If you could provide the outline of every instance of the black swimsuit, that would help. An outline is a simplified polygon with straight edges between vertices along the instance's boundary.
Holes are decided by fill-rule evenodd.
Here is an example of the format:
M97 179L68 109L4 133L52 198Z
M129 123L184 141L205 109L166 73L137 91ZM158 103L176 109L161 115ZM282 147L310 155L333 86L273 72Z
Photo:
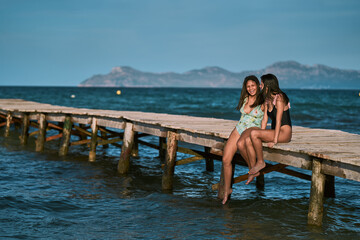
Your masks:
M289 109L285 111L284 110L281 121L281 126L286 125L292 126L291 122L290 113ZM275 106L274 106L272 111L271 112L267 111L267 115L269 116L272 121L271 125L271 129L275 129L276 123L276 118L277 110Z

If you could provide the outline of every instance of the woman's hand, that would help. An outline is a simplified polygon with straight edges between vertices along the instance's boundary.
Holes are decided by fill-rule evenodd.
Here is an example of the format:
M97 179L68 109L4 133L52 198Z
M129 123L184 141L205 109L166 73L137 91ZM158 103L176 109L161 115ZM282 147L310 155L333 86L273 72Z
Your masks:
M275 147L276 143L277 142L269 142L268 144L267 142L267 146L270 148L273 148L274 145Z

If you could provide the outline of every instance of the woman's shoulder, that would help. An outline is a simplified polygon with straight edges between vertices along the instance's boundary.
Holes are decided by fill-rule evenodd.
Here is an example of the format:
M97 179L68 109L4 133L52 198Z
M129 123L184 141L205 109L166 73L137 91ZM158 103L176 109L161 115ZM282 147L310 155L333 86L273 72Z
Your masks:
M290 108L290 102L288 102L288 100L284 95L284 93L280 93L278 94L277 94L274 100L275 100L274 103L276 100L276 104L281 104L285 106L285 109L287 105L287 108Z
M262 110L264 113L267 108L267 105L265 101L263 104L259 105L261 110Z
M277 95L276 93L275 99L276 101L285 102L285 99L287 98L285 98L283 93L278 93Z

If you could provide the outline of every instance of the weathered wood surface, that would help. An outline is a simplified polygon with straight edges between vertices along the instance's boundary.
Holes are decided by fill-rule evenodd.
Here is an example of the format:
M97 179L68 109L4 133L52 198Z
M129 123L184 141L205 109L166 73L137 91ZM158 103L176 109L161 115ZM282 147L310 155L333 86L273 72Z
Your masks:
M142 132L161 137L166 137L167 131L175 131L178 135L178 140L216 149L222 150L225 141L236 124L236 121L230 120L155 113L106 110L90 109L66 107L21 100L22 99L0 99L0 113L6 115L8 111L12 112L14 117L21 118L24 113L30 113L30 119L36 119L40 113L45 113L48 119L52 118L65 119L65 115L72 115L72 122L77 123L89 124L94 116L99 126L110 127L124 129L126 121L134 124L134 131L138 132ZM293 137L291 142L286 144L277 144L273 149L269 149L264 144L264 157L269 160L293 166L311 170L311 162L313 157L328 160L323 162L323 170L325 174L333 175L360 181L360 135L343 132L338 130L316 129L294 126L293 129Z

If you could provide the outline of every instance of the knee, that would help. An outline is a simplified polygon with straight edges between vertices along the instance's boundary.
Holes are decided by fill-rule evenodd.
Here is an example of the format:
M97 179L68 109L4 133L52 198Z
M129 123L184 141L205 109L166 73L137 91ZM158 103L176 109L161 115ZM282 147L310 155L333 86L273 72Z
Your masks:
M232 163L232 158L227 157L223 157L222 160L223 166L225 166L226 167L231 165Z
M252 146L252 142L250 137L248 137L245 139L245 143L247 147L248 147Z
M255 130L254 130L250 132L250 136L251 140L257 139L259 135L259 131Z
M244 140L240 140L237 142L237 146L240 151L241 151L245 149L245 141Z

